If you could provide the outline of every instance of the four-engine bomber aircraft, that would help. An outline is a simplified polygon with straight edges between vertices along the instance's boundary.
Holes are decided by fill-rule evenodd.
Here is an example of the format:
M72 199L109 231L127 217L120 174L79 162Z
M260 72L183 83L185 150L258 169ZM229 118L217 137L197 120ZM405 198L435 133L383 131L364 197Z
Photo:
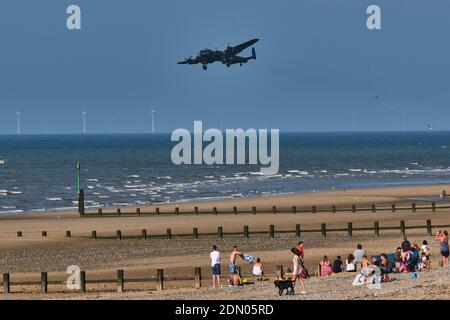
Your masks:
M203 70L207 70L207 65L216 62L221 62L228 67L235 64L240 64L240 66L250 60L256 60L256 53L255 48L252 48L252 55L249 57L242 57L237 55L242 52L242 51L259 41L259 39L254 39L233 47L228 45L225 51L206 49L200 50L194 59L192 56L182 61L178 62L178 64L202 64Z

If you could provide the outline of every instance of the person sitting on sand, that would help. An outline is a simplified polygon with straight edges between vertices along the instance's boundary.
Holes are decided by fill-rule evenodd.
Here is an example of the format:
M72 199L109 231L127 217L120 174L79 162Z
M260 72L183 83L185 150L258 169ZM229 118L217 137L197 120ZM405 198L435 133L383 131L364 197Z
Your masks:
M392 265L387 256L385 253L383 253L380 255L381 259L379 266L381 270L381 273L384 275L392 272Z
M376 266L379 267L380 267L380 265L381 261L376 257L378 256L372 256L371 259L371 264Z
M229 268L231 276L232 275L234 275L237 270L237 268L236 261L238 256L241 256L242 258L242 253L238 251L238 248L235 244L233 247L233 250L230 256Z
M331 263L326 255L325 255L320 263L319 262L320 276L327 276L332 274L333 272Z
M241 285L241 278L238 273L236 269L232 277L232 284L235 288L236 287Z
M402 257L402 252L401 247L398 247L395 253L395 272L400 272L400 268L403 260Z
M405 235L403 239L403 241L401 245L402 251L402 256L404 261L404 256L405 256L407 251L408 253L411 249L411 244L406 237Z
M447 267L449 264L449 247L448 240L449 242L448 232L446 231L441 232L440 229L436 235L435 240L440 242L440 249L443 263L443 267Z
M346 272L356 272L355 257L354 258L353 254L349 254L346 260Z
M365 255L362 257L362 261L361 263L362 267L362 271L366 270L368 267L372 265L372 264L368 259L367 255Z
M293 254L293 265L292 280L294 283L298 280L299 280L302 288L302 294L306 293L305 288L304 281L301 275L302 275L303 266L301 258L301 252L295 248L295 247L291 249L291 253Z
M343 264L341 256L337 256L333 263L332 268L332 272L335 273L341 273L343 270Z
M253 275L258 276L262 276L264 274L264 270L263 266L259 257L257 257L256 260L253 265L253 269L252 271ZM260 278L256 279L259 281L262 279Z
M361 244L358 244L356 249L353 253L353 254L355 258L355 264L358 270L362 268L362 259L365 254L366 256L366 253Z
M418 270L421 271L428 270L429 262L428 256L427 256L425 252L422 252L421 255L421 259L419 263Z

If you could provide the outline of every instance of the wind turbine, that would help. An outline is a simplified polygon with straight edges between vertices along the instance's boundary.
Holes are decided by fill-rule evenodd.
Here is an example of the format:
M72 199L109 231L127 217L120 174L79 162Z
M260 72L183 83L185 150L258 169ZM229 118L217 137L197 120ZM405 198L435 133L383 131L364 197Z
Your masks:
M156 112L155 110L151 110L151 133L155 133L155 112Z
M21 133L21 114L22 116L21 112L16 112L17 120L17 134L20 135Z
M83 121L83 134L86 134L86 117L87 113L86 111L82 111L81 113Z

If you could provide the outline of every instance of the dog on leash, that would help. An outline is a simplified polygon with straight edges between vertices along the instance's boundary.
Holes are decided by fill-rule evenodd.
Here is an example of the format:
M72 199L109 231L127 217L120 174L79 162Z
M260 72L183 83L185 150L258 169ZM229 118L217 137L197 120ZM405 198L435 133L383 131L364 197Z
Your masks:
M274 282L275 288L276 286L279 290L279 293L280 297L283 293L285 289L286 291L286 295L294 295L294 281L290 280L275 280Z

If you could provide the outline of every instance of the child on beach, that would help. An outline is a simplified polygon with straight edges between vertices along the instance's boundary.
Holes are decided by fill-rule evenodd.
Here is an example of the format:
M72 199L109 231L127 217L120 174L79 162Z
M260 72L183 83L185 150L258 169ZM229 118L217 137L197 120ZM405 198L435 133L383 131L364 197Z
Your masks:
M326 255L324 255L322 261L320 261L319 265L320 273L319 271L320 276L327 276L332 274L333 272L331 263Z

